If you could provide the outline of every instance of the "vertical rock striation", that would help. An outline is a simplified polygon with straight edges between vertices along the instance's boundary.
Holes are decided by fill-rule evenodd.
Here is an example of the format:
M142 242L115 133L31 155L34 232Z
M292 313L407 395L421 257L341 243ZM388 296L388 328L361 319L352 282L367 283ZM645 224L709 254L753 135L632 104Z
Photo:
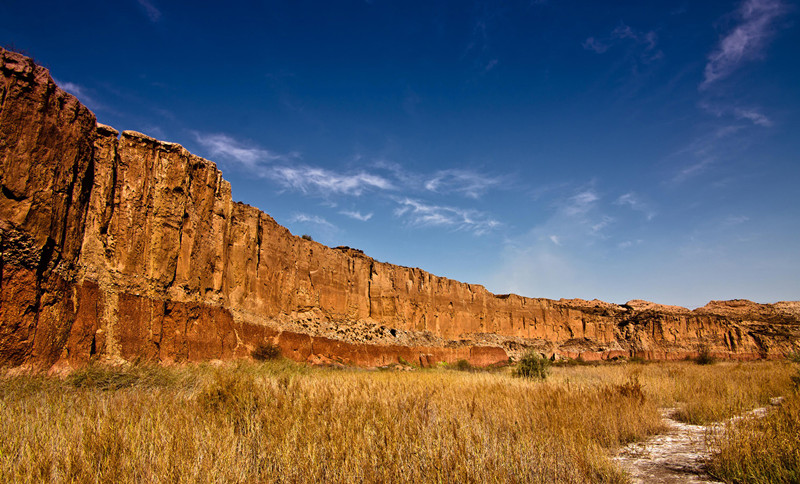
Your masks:
M423 365L462 359L481 365L500 363L530 347L547 354L597 359L627 356L667 359L690 357L703 345L719 357L742 358L778 357L798 347L800 303L757 304L747 301L714 302L695 311L636 301L621 306L598 301L530 299L514 295L494 295L481 286L436 277L424 271L375 261L360 251L345 247L331 248L295 236L257 208L232 201L231 190L214 163L194 155L177 144L162 142L133 131L121 132L97 123L91 112L54 84L47 71L21 55L0 50L0 239L0 365L39 367L81 364L93 359L179 361L248 356L255 346L267 342L278 344L286 356L302 361L339 361L363 365L380 365L402 360Z

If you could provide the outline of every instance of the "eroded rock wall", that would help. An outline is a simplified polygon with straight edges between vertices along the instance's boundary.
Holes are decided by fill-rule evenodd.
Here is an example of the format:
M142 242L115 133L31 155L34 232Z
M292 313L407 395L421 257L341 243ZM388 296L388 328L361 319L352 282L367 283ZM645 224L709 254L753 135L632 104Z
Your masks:
M231 190L214 163L191 154L180 145L158 141L143 134L97 125L92 113L54 84L47 71L20 55L0 50L0 148L2 256L0 298L0 364L48 367L54 364L80 364L92 359L181 361L246 356L263 341L278 344L287 356L301 360L377 365L402 360L424 365L461 359L483 365L501 362L531 347L548 354L597 359L625 356L670 359L692 356L704 345L719 357L746 358L779 357L797 346L798 303L763 305L747 302L712 303L695 311L634 301L622 306L597 301L532 299L513 295L494 295L481 286L438 277L421 270L379 262L352 248L330 248L295 236L257 208L232 201Z

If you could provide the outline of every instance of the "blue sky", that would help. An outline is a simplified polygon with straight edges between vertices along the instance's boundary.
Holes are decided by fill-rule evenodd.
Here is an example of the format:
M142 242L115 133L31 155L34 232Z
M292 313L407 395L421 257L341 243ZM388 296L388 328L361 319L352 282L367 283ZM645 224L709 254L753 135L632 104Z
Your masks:
M233 187L234 198L258 207L297 234L308 234L324 244L356 246L374 258L485 286L495 293L513 292L530 297L601 299L621 303L634 298L697 308L712 299L748 298L759 302L800 299L800 9L786 0L624 2L524 1L307 1L187 2L152 0L105 2L12 2L0 4L0 44L28 53L50 69L56 81L94 111L100 122L175 142L217 163Z

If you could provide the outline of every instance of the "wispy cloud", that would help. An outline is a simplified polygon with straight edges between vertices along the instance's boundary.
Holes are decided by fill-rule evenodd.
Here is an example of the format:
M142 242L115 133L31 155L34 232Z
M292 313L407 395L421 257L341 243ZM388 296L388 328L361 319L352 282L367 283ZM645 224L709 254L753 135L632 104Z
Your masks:
M644 214L647 220L652 220L656 214L646 202L642 201L640 197L633 192L629 192L618 197L614 204L621 206L626 206L633 210L638 211Z
M209 151L212 156L221 158L227 161L233 161L238 163L249 169L253 170L262 168L264 162L286 161L299 157L294 153L286 155L274 153L268 150L247 145L227 135L219 133L209 134L205 134L194 132L193 134L196 141Z
M390 181L380 176L364 172L349 174L342 174L318 167L306 166L274 166L269 171L269 176L288 188L298 190L304 193L315 192L324 195L351 195L358 196L370 189L389 190L394 188Z
M560 205L560 210L566 215L570 216L583 215L593 208L599 199L599 197L593 189L586 189L570 197Z
M590 224L589 232L591 235L598 236L602 238L606 238L604 232L603 234L604 229L611 225L614 221L613 217L606 215L602 215L599 220Z
M154 6L152 2L148 0L136 0L139 4L144 10L146 14L150 21L154 23L159 21L162 15L160 10Z
M765 115L761 113L754 109L742 109L738 108L734 110L735 116L739 119L745 119L750 121L757 125L765 127L769 127L773 125L772 121Z
M731 215L724 220L723 224L727 226L733 226L740 225L749 221L750 217L742 215L737 216Z
M94 111L104 110L105 106L97 101L88 91L88 89L75 83L62 81L54 78L54 82L62 89L78 98L80 102Z
M738 125L726 125L715 128L709 132L697 138L686 147L677 152L672 156L681 159L687 156L694 159L694 160L680 168L671 181L675 183L680 183L707 171L710 167L716 163L722 151L721 145L721 141L726 140L730 141L730 137L734 134L741 131L742 126ZM727 150L733 149L733 146L727 146ZM731 145L726 142L725 145Z
M704 79L699 88L705 89L717 81L730 75L747 61L755 59L761 56L768 41L774 33L774 21L788 10L780 0L745 0L736 12L739 22L732 31L723 37L716 48L709 56L704 72Z
M442 193L459 193L471 198L477 199L485 193L491 188L501 185L504 180L500 177L493 177L485 174L467 170L459 169L437 171L431 178L426 181L424 185L426 190Z
M745 108L733 106L728 106L716 103L709 102L705 100L699 103L700 108L709 113L717 117L731 116L739 120L746 120L763 127L771 127L773 124L772 120L758 109L753 107Z
M417 226L441 226L470 231L476 235L483 235L500 226L499 222L493 219L485 213L475 210L429 204L409 198L401 198L396 200L399 206L395 211L396 216L405 218L409 224Z
M304 213L297 213L291 218L291 222L307 223L310 224L318 225L330 228L335 228L335 226L331 223L325 219L319 216L313 215L308 215Z
M618 243L617 246L618 249L627 249L632 247L635 245L640 245L644 242L643 241L642 239L638 239L634 240L626 240Z
M603 42L598 40L593 37L589 37L581 44L585 50L591 50L599 54L605 53L609 48L610 46Z
M632 42L638 46L638 54L642 61L649 62L663 57L663 52L657 48L658 40L658 34L654 31L638 31L621 22L609 35L599 38L593 36L589 37L582 43L582 47L586 50L590 50L600 54L604 53L614 46L626 42Z
M363 222L369 221L373 217L373 213L363 214L359 211L342 211L338 213Z
M323 168L297 163L301 158L299 153L293 152L286 154L278 153L245 143L224 134L203 134L195 132L194 136L197 142L207 149L213 157L218 157L225 161L235 163L248 170L255 176L272 179L286 188L324 196L333 195L349 195L358 196L370 189L389 190L394 188L391 181L381 176L362 171L354 173L340 173Z

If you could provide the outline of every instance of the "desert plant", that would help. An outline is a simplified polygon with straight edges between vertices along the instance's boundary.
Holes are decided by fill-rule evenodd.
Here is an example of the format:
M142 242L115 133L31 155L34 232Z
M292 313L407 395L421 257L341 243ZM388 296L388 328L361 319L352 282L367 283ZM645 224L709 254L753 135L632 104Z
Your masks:
M514 373L517 376L525 378L537 378L542 380L546 379L549 373L551 364L550 360L546 358L537 352L530 350L520 360Z
M453 365L451 366L455 369L461 371L472 371L473 367L468 361L464 359L460 359Z
M273 360L277 359L281 357L281 351L279 347L271 343L263 343L258 346L252 351L251 355L255 360L262 361Z
M313 241L313 239L310 235L306 234L303 234L301 237L302 239L310 241Z
M712 355L709 348L705 345L701 345L698 350L698 355L695 360L696 363L700 365L706 365L715 363L715 359Z
M644 403L646 399L646 396L641 383L640 383L638 375L634 374L624 383L620 384L613 384L612 387L613 391L624 397L628 398Z

